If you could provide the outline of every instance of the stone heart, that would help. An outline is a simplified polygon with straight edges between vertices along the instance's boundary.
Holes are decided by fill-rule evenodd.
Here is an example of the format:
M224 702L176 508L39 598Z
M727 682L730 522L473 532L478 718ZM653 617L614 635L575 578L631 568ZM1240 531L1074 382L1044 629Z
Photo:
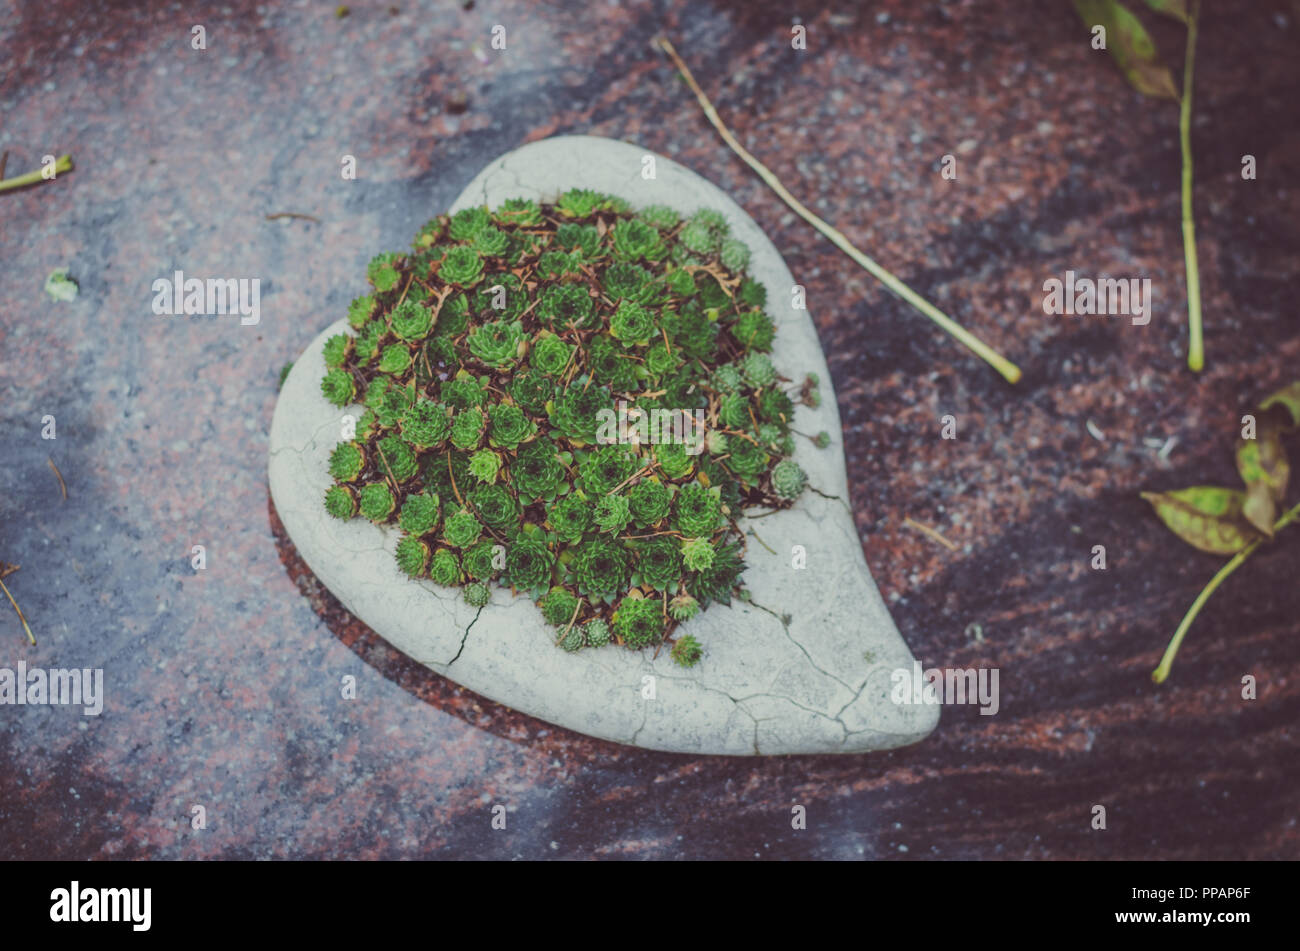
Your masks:
M530 599L498 588L481 612L465 603L459 591L405 578L393 560L399 532L358 519L342 522L325 515L321 500L331 482L326 463L340 436L340 413L319 391L324 341L347 327L342 320L324 330L295 362L279 397L271 429L269 476L273 502L293 543L312 570L346 607L394 646L437 672L493 700L575 731L656 750L712 754L772 754L856 752L901 746L924 738L938 723L938 706L893 702L893 672L906 671L909 700L913 659L883 604L863 557L850 510L837 407L818 339L808 311L793 307L794 280L776 249L749 216L717 187L673 161L624 142L569 135L526 145L493 162L462 193L449 211L521 197L552 200L569 187L584 187L620 196L636 207L662 203L687 214L705 206L723 213L734 235L752 249L750 275L765 284L777 330L772 356L778 370L794 380L815 371L822 379L820 408L798 407L794 427L805 433L829 432L835 439L825 451L800 438L795 458L809 474L810 486L792 508L742 525L750 534L743 580L753 599L712 606L683 627L705 646L705 658L694 668L682 669L667 656L610 647L564 653ZM653 157L654 178L642 177Z

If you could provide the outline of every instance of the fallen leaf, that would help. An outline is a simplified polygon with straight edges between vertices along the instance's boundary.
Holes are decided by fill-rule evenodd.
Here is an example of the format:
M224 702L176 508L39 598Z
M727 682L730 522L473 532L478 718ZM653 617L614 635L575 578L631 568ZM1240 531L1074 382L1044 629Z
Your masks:
M1288 411L1292 422L1289 429L1300 427L1300 381L1296 381L1265 398L1259 405L1261 409L1267 410L1275 406L1281 407Z
M1289 463L1276 425L1261 425L1256 439L1239 441L1236 454L1237 469L1248 488L1259 483L1266 486L1272 499L1279 502L1284 498L1289 480Z
M1264 481L1249 483L1242 507L1242 516L1254 527L1267 537L1273 537L1273 524L1277 517L1276 502L1268 485Z
M1242 513L1246 495L1243 491L1211 486L1198 486L1164 493L1142 492L1141 496L1152 504L1159 518L1180 538L1200 550L1221 555L1235 554L1256 539L1256 533Z
M1089 27L1100 25L1105 28L1106 47L1132 86L1142 94L1159 98L1177 99L1178 95L1171 71L1160 64L1154 42L1138 18L1117 0L1074 0L1074 4L1080 16Z

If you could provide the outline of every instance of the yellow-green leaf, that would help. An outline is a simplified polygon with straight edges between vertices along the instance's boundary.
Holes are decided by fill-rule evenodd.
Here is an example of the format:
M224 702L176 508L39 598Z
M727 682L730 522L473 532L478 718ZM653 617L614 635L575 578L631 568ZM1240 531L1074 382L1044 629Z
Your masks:
M1178 94L1171 72L1159 62L1154 42L1138 18L1116 0L1074 0L1075 7L1085 24L1091 27L1098 25L1105 27L1106 47L1131 84L1142 94L1160 98L1178 99Z
M1245 497L1242 491L1210 486L1197 486L1165 493L1143 492L1141 496L1152 504L1158 516L1172 531L1186 542L1203 551L1223 555L1234 554L1256 539L1256 533L1242 513Z
M1188 23L1188 13L1186 0L1146 0L1147 6L1153 10L1178 20L1184 23Z
M1260 404L1261 409L1267 410L1275 406L1279 406L1287 410L1292 421L1290 429L1294 429L1300 425L1300 381L1296 381L1264 399Z
M1237 468L1248 488L1257 484L1265 485L1273 501L1281 501L1285 496L1289 480L1289 463L1275 423L1269 425L1267 421L1259 429L1256 440L1239 440L1236 454Z
M1277 516L1276 502L1267 484L1263 482L1254 482L1248 486L1242 508L1242 515L1251 525L1263 534L1271 538L1273 534L1273 524Z

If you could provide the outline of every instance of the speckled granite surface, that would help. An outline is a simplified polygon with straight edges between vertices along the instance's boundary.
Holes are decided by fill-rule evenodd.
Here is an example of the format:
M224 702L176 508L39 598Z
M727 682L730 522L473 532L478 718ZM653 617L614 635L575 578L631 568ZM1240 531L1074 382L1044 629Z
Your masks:
M0 197L0 557L23 568L6 578L41 642L30 648L12 614L0 612L0 665L104 667L106 712L94 719L60 707L0 707L0 857L1298 857L1300 617L1295 541L1256 556L1210 602L1164 688L1146 678L1183 610L1220 562L1182 547L1149 515L1136 490L1234 479L1230 450L1238 416L1300 366L1294 286L1299 233L1294 7L1281 1L1206 12L1198 69L1195 139L1208 368L1198 379L1186 372L1176 108L1138 98L1091 50L1066 6L1001 3L842 5L810 17L808 51L789 49L790 9L756 4L594 4L580 16L533 3L361 6L339 21L331 4L228 5L201 19L177 6L82 17L79 4L0 4L0 142L12 176L69 151L78 168L56 183ZM1001 669L1001 712L948 708L937 733L916 748L865 757L726 760L650 753L577 737L478 699L392 651L323 593L284 539L265 485L266 436L279 367L344 310L374 252L399 247L490 159L523 142L570 131L628 138L674 157L723 185L763 226L807 288L839 396L855 509L866 558L908 643L927 665ZM664 27L738 133L812 207L1025 368L1015 389L930 327L791 215L723 146L648 41ZM1039 287L1066 269L1153 279L1157 310L1149 326L1044 317ZM262 323L154 317L149 284L179 268L192 275L262 278ZM82 285L75 303L48 302L40 285L60 265ZM907 516L938 527L960 547L952 553L902 525ZM1176 60L1181 34L1162 24L1155 39ZM1091 545L1107 545L1109 570L1088 570ZM957 416L959 439L939 440L939 416ZM958 182L940 180L938 161L957 155ZM1243 153L1258 157L1259 180L1240 180ZM1256 675L1261 698L1243 703L1238 682ZM1092 805L1108 806L1108 830L1090 831ZM357 156L358 180L340 179L341 155ZM206 25L208 50L189 48L193 23ZM507 27L507 51L490 50L490 28ZM190 569L193 544L207 546L207 569ZM807 806L808 829L791 829L793 804ZM57 440L39 438L45 414L57 417ZM506 806L508 830L491 829L493 805ZM339 697L345 675L356 677L357 700ZM206 807L207 829L191 828L193 805ZM265 221L285 210L321 219ZM68 481L64 503L47 455ZM1178 440L1164 461L1152 444Z

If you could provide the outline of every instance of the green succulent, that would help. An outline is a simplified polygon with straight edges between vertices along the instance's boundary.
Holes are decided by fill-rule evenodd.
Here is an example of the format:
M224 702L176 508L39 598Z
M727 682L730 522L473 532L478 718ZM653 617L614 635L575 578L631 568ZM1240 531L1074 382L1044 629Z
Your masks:
M809 406L815 409L819 407L821 403L821 396L818 388L812 387L806 391L803 397L804 402Z
M828 447L831 443L831 438L828 432L824 431L820 431L813 440L817 448L824 449Z
M767 301L767 295L766 288L760 283L749 278L743 278L737 294L738 300L744 305L755 308L763 308Z
M577 547L568 565L569 576L579 592L595 599L609 599L627 587L630 569L630 559L625 549L615 540L597 536Z
M353 343L353 351L359 365L363 366L371 362L379 352L380 342L385 331L381 322L376 321L367 324L360 329Z
M686 635L676 640L670 652L671 659L680 666L687 668L695 666L701 658L703 651L701 646L694 636Z
M484 383L476 379L468 372L461 370L452 378L443 382L440 389L440 396L443 401L457 410L464 410L473 407L482 407L488 400L488 392Z
M395 558L400 570L410 577L420 577L424 574L430 558L430 550L428 545L421 541L418 537L407 535L400 540L395 551Z
M462 560L462 569L467 576L476 580L485 581L490 579L498 573L497 560L498 544L492 540L485 539L475 544L465 551Z
M620 303L611 320L610 334L626 346L636 345L645 346L656 331L653 314L648 310L633 301L625 300Z
M688 570L697 572L706 570L712 566L716 554L714 546L707 537L686 538L681 544L681 552L683 563Z
M750 252L748 247L742 242L733 238L728 238L722 241L720 249L720 261L724 267L733 272L743 271L748 265L750 260Z
M667 252L659 233L654 227L636 217L617 221L611 232L611 238L615 254L624 260L631 261L643 260L654 261L662 259Z
M719 401L718 418L719 422L728 428L743 429L749 427L751 423L750 408L749 400L743 395L739 393L725 393Z
M360 330L375 314L377 307L377 303L374 297L368 295L357 298L350 302L347 316L348 322L354 330Z
M679 543L665 535L641 541L636 551L636 571L641 584L645 584L658 591L667 591L673 589L680 579L683 562Z
M601 237L596 227L589 225L584 225L573 223L565 223L559 225L556 230L555 239L558 245L568 251L580 251L583 257L590 260L596 257L601 244Z
M445 548L440 548L433 553L428 568L428 575L434 583L444 587L451 587L459 585L462 577L459 560L453 551Z
M674 500L673 509L673 519L678 531L687 536L709 536L718 527L721 517L719 496L717 492L698 483L688 483L680 488Z
M555 586L543 597L539 603L543 616L547 623L559 627L567 625L575 616L579 609L580 603L579 599L562 586Z
M379 368L381 372L395 375L403 373L411 365L411 354L409 348L401 344L392 344L384 348L380 359Z
M350 519L357 514L358 506L356 498L351 488L335 484L327 491L325 497L325 508L328 514L335 518L343 520Z
M659 205L652 205L644 208L640 211L638 217L643 221L662 232L673 229L680 221L680 217L677 212L667 206Z
M739 393L744 387L744 381L738 368L733 364L728 363L717 367L713 372L710 382L714 389L723 394L732 394Z
M603 618L596 618L587 622L583 627L584 638L589 646L594 648L606 646L610 641L611 636L608 624Z
M783 459L774 466L771 471L771 478L773 493L781 499L792 500L798 497L807 485L807 476L803 469L791 459Z
M332 369L322 378L321 389L322 393L329 402L340 407L345 406L352 401L356 394L356 385L351 373L344 369Z
M479 446L486 428L485 417L481 409L476 406L472 406L456 414L452 422L450 433L450 441L457 448L467 452L475 449Z
M607 267L602 277L602 289L609 298L616 301L629 300L641 304L649 303L657 294L657 290L654 286L651 273L641 266L624 261L617 261Z
M444 519L442 535L447 544L454 548L466 549L479 539L482 531L482 524L467 510L462 508L449 515Z
M353 482L360 476L365 464L365 453L355 442L339 443L331 454L329 465L330 475L339 482Z
M481 255L470 246L457 246L448 250L439 267L439 278L448 284L464 287L471 287L482 280L484 265Z
M774 341L775 328L771 320L760 310L752 310L741 315L730 328L731 334L742 347L748 350L769 351Z
M575 327L582 329L591 326L595 313L595 303L585 284L557 284L548 287L540 293L535 311L538 321L557 328Z
M770 462L770 456L755 439L737 437L729 441L730 454L727 460L727 465L735 475L747 482L754 482L762 472L766 471Z
M736 587L740 575L744 569L744 564L739 554L740 545L724 545L715 550L712 565L686 578L687 591L698 600L703 608L714 602L729 604L732 590Z
M359 501L359 510L361 515L373 522L378 523L386 521L396 508L396 502L393 495L388 486L382 483L371 483L362 488Z
M466 603L474 607L481 608L485 606L490 602L491 594L490 588L482 582L471 582L465 586L463 596Z
M613 630L625 647L637 649L659 642L662 638L664 630L664 620L659 602L650 600L635 598L628 596L621 601L613 616Z
M654 454L660 468L666 477L673 480L684 478L693 472L695 467L695 458L687 452L687 447L681 443L659 443L654 448Z
M520 358L520 345L525 341L521 324L517 322L497 321L485 323L474 329L468 336L467 345L471 353L489 367L500 368L513 365Z
M552 424L560 430L561 434L576 443L589 444L595 442L600 426L600 410L612 410L612 402L608 391L603 387L582 385L575 380L575 384L566 389L555 399L550 417Z
M676 368L679 364L677 358L666 344L656 343L647 350L645 356L645 367L652 377L656 378L660 377Z
M512 198L505 201L494 213L498 223L529 227L542 223L542 213L536 202L528 199Z
M555 536L564 542L571 543L580 540L591 524L592 506L588 500L575 494L570 494L557 499L548 506L546 512L546 520Z
M508 547L506 557L506 576L511 586L521 591L532 591L544 588L549 584L554 564L554 558L545 543L535 538L521 537Z
M439 519L440 501L436 494L422 493L408 495L402 505L399 516L399 525L409 536L420 537L428 534L434 530Z
M561 215L567 218L588 218L606 204L608 196L588 189L575 188L567 191L560 196L556 209Z
M593 509L593 520L601 532L617 534L623 531L631 521L631 516L628 499L621 495L607 495L600 498Z
M678 297L689 297L698 293L698 288L691 272L683 268L676 268L666 273L665 284L670 293Z
M520 443L532 438L537 433L537 427L518 407L504 403L493 405L489 410L489 441L492 446L509 450L515 450Z
M393 332L399 339L410 342L425 338L432 330L434 321L433 312L427 307L408 298L396 307L390 315L390 321Z
M586 354L588 367L596 380L616 392L625 392L633 387L636 377L636 366L621 346L613 343L606 337L596 337L590 344Z
M690 251L696 254L705 255L710 254L717 249L719 241L707 226L699 224L692 220L687 222L679 233L678 238L682 245Z
M691 619L699 613L700 607L699 602L687 592L681 592L669 601L668 610L669 616L678 621L685 621Z
M583 631L581 627L575 625L569 629L560 642L560 646L567 652L574 652L585 646L585 639Z
M759 352L750 352L742 360L740 366L741 371L747 382L756 388L770 385L776 381L776 373L770 359L766 354Z
M522 283L521 279L511 272L505 272L486 277L472 293L472 310L477 313L490 313L498 319L513 321L518 319L528 305L528 294Z
M640 528L649 527L663 518L668 514L671 504L670 492L662 483L648 479L642 479L628 490L628 499L632 518Z
M520 504L513 494L501 483L482 485L470 491L468 497L479 519L487 526L500 532L504 532L517 526L521 510Z
M322 350L325 366L332 368L342 367L351 349L352 338L346 334L336 334L328 339L325 343Z
M571 275L577 275L581 273L584 261L580 251L566 252L555 250L542 252L537 262L537 270L539 275L548 279L556 279Z
M568 365L573 349L557 336L548 332L543 332L536 337L533 343L530 358L530 366L535 370L550 377L558 377Z
M541 499L549 500L555 498L564 484L565 469L558 460L556 446L549 438L540 438L520 449L510 470L513 482L521 500L528 503Z
M471 474L479 481L485 483L491 483L495 482L502 465L501 455L488 449L481 449L471 454L469 466Z
M396 266L401 256L395 253L384 253L377 256L371 260L367 268L367 275L373 287L380 293L386 292L394 288L401 278Z
M377 460L381 470L390 475L399 483L405 482L414 476L417 470L417 460L415 454L409 445L396 436L388 436L379 440L377 446Z
M447 439L451 429L451 419L447 406L421 397L417 399L407 412L400 418L399 425L402 436L415 447L425 449L437 447Z
M779 388L772 388L761 391L758 398L758 414L762 419L775 424L788 425L793 417L794 405L791 399Z
M435 328L435 333L439 336L455 336L464 332L469 324L471 307L467 295L462 293L455 293L445 298L438 312Z
M494 227L486 226L475 234L472 240L472 245L475 250L485 257L495 257L502 256L506 251L509 245L509 239L506 233Z
M479 232L491 225L491 215L486 207L470 207L457 212L451 217L449 227L449 234L452 239L459 241L466 241L474 239Z
M510 395L523 410L534 415L544 415L547 402L551 400L554 393L554 384L542 374L529 369L515 374L510 384Z
M386 376L376 380L384 385L379 387L372 402L370 398L371 392L367 391L367 405L373 409L380 424L391 428L399 425L400 420L410 409L415 399L414 386L389 385L390 381Z
M638 464L637 457L620 445L599 446L590 452L578 463L579 476L588 495L597 498L610 494L636 471Z

